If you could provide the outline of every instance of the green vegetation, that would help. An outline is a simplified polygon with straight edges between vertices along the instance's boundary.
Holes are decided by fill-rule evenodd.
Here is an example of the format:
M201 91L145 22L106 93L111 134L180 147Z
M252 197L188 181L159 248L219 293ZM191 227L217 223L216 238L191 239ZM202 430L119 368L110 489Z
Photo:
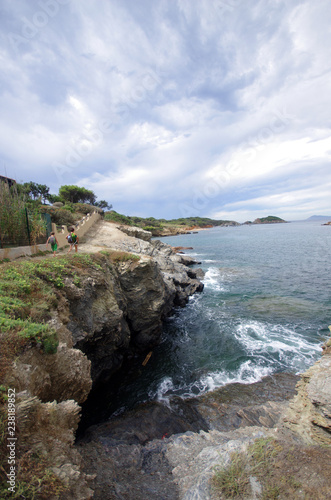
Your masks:
M15 494L8 490L8 485L5 480L0 485L0 489L1 499L29 499L34 500L38 499L59 498L59 495L67 489L64 483L52 472L51 468L53 464L40 454L30 452L26 452L17 461L17 472Z
M161 234L163 230L170 228L174 229L177 227L185 228L188 230L196 228L202 228L218 226L229 224L234 221L220 220L214 220L209 218L197 217L191 217L167 220L165 219L156 219L152 217L145 218L134 216L127 216L120 214L113 210L105 213L105 220L126 225L140 227L145 230L152 232L153 235L157 236Z
M115 211L111 211L111 212L105 214L105 220L106 220L117 223L128 225L135 225L133 222L131 217L128 217L121 214L119 214Z
M253 476L258 480L262 487L262 491L261 500L271 500L281 498L285 498L286 494L293 498L295 491L301 487L301 483L292 476L286 474L287 468L292 461L291 453L283 451L283 444L272 438L262 438L257 440L249 446L247 452L237 452L232 454L230 464L225 467L218 467L212 479L212 484L215 490L226 498L232 499L245 498L250 495L250 483L249 478ZM280 464L283 466L285 473L283 474Z
M17 246L22 246L44 242L49 235L50 229L46 231L45 214L49 214L52 222L59 226L65 225L70 226L97 207L100 211L106 209L111 209L112 205L105 200L97 201L94 192L83 187L72 185L60 186L59 195L51 194L48 186L33 182L17 183L11 179L1 178L0 183L0 240L1 248ZM50 202L54 206L46 205L46 201Z
M69 277L73 279L74 284L79 287L80 281L77 270L83 271L90 268L102 269L101 265L89 255L75 255L70 258L66 257L55 259L44 259L36 261L24 261L17 263L5 263L1 265L0 290L0 349L2 354L0 362L0 378L4 378L6 371L15 357L28 345L37 345L47 354L56 353L58 341L56 332L46 323L51 317L51 309L55 307L58 301L57 290L64 287L65 279Z
M93 191L85 189L87 188L72 185L65 185L60 187L59 192L59 197L66 202L75 203L85 203L87 202L93 205L96 201L96 197Z
M38 208L32 204L27 204L19 193L16 184L11 187L4 182L0 182L0 240L2 248L8 244L14 242L23 244L28 244L29 240L33 245L38 240L39 236L45 234L45 224L40 213Z
M257 219L262 223L270 223L285 222L284 220L278 217L274 216L266 216L268 217L264 217Z
M65 281L68 277L76 286L80 286L80 278L84 275L89 275L93 269L102 270L100 256L82 255L68 256L55 259L45 259L1 264L0 287L0 380L6 381L6 377L12 366L13 361L28 348L35 346L46 355L51 355L57 352L58 341L57 332L46 323L51 317L51 312L57 305L60 298L61 289L65 286ZM45 458L30 452L18 454L17 459L16 494L9 492L4 466L8 457L7 440L7 414L6 410L7 388L4 384L0 388L0 498L47 498L58 495L65 489L63 484L51 471L52 464L48 463Z
M113 251L104 250L100 251L100 254L107 256L110 261L114 263L125 262L131 261L132 262L136 262L140 260L140 256L138 255L125 252L121 251Z

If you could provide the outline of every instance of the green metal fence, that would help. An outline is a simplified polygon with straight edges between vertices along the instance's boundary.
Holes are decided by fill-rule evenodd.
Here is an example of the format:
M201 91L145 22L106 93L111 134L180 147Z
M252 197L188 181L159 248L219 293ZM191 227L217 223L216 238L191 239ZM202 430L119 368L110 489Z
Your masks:
M44 229L39 236L32 242L32 225L31 218L32 216L26 208L16 211L12 221L0 220L0 248L9 248L23 246L28 246L33 243L40 244L45 243L50 234L52 229L51 218L49 214L41 214L42 221L44 225Z

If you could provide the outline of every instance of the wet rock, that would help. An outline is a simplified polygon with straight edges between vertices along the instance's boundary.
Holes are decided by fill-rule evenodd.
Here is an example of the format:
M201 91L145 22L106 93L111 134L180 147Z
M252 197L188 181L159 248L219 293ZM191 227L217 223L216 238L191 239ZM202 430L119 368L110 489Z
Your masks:
M186 406L186 413L190 414L194 411L199 414L206 423L209 429L216 429L222 431L228 431L240 427L255 426L274 427L278 422L289 401L296 393L296 384L300 377L292 374L281 373L266 377L260 381L252 384L241 384L237 383L231 384L208 393L199 397L186 400L176 400L180 407Z
M101 499L103 494L114 495L104 498L115 498L119 491L124 498L141 498L141 492L153 494L152 498L211 499L212 492L210 481L216 465L228 463L232 452L246 450L248 445L256 438L272 435L268 427L273 428L277 424L284 409L295 392L295 384L299 377L289 374L279 374L252 385L231 384L203 396L183 400L177 397L171 398L169 407L156 402L139 405L133 410L119 417L112 418L107 422L90 428L77 445L84 460L84 471L89 474L97 474L93 486L97 497ZM164 496L168 490L173 496ZM112 490L108 489L106 485L112 485Z

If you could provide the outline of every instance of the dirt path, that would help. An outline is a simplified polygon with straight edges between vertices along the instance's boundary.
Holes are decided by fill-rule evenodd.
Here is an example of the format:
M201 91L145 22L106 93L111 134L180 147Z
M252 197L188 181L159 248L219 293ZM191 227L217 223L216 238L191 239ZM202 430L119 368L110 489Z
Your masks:
M87 253L94 253L106 248L116 248L123 243L132 241L134 239L123 232L119 230L117 225L107 221L101 220L96 223L82 238L78 246L78 252Z
M78 246L78 253L95 253L106 248L112 248L117 249L126 243L132 242L134 239L118 229L117 225L103 220L98 221L80 238ZM35 256L26 255L15 259L15 262L26 260L41 260L47 258L54 258L49 246L48 248L49 252L43 255ZM62 257L68 254L69 244L57 250L55 257L60 256ZM73 248L69 255L73 255L75 251Z

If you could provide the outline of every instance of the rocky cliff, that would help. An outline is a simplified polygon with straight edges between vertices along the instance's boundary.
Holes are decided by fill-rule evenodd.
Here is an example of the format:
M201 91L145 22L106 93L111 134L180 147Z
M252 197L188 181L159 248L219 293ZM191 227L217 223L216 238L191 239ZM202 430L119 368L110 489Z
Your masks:
M93 252L92 265L86 266L77 259L75 273L64 278L62 288L57 291L57 299L50 322L57 331L60 343L56 354L44 354L37 345L32 346L17 358L12 370L7 374L6 385L16 389L19 436L19 454L26 455L36 453L47 460L50 470L66 489L57 495L48 494L49 498L74 499L133 499L157 498L186 500L220 498L211 481L216 467L228 467L234 456L250 455L251 445L258 439L273 443L272 468L260 476L255 465L248 473L246 498L259 498L266 490L266 477L273 488L284 483L288 490L284 490L290 498L327 498L330 477L331 367L331 348L327 345L322 359L302 376L295 391L296 377L284 375L269 378L253 386L235 385L197 399L185 401L173 399L169 409L155 402L145 405L121 418L90 429L83 440L74 446L75 434L79 422L80 406L86 399L93 386L110 377L120 368L124 360L146 352L159 342L163 319L175 306L184 306L190 295L202 290L199 271L187 266L193 262L184 255L175 254L172 248L161 243L139 238L139 230L134 237L115 232L113 227L102 225L88 235L93 244L82 244L81 252ZM289 485L283 479L293 473L296 480Z
M121 367L123 360L148 351L158 344L162 330L162 322L175 306L184 306L190 295L203 289L203 285L197 278L196 271L187 267L184 257L177 256L169 246L127 236L122 242L120 250L102 245L102 253L93 254L92 265L87 265L83 258L73 256L70 262L76 270L68 276L64 275L61 288L56 290L56 305L50 313L52 318L48 321L56 331L59 339L57 354L46 354L37 346L32 344L18 357L6 376L5 384L16 391L17 414L19 431L19 454L24 457L35 453L46 458L52 472L66 488L60 498L89 499L92 494L87 482L89 478L80 468L81 456L73 447L76 430L79 422L80 404L85 401L93 386L108 378Z
M188 400L172 399L169 407L163 407L158 403L145 404L123 417L90 428L78 446L83 459L85 472L96 476L92 484L95 499L129 499L162 498L166 500L215 500L221 498L241 498L249 500L262 498L323 499L331 498L329 489L331 474L330 393L331 355L326 351L321 360L302 375L295 390L295 384L298 378L293 375L279 374L248 386L233 384L198 398ZM213 479L217 470L224 470L227 485L232 482L232 490L224 493L216 487Z

